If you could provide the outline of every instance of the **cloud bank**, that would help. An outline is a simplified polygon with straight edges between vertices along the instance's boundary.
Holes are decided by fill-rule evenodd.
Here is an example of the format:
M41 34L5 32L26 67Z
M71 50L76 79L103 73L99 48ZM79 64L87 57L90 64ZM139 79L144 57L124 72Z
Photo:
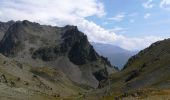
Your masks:
M148 1L142 4L145 9L153 8L154 7L153 0L148 0Z
M101 18L106 15L106 10L105 12L104 6L102 2L97 0L61 0L63 1L57 0L6 0L1 0L0 3L0 19L1 21L18 20L28 20L38 22L42 24L46 24L62 26L68 24L77 25L81 31L83 31L88 37L91 42L95 42L106 43L117 45L125 49L130 50L138 49L142 49L154 42L158 40L163 39L161 38L152 36L141 38L130 38L120 35L119 35L112 31L108 30L105 29L91 21L87 20L86 17L92 16L96 16L100 18ZM118 16L118 17L122 19L122 16Z
M162 0L160 4L160 8L161 8L165 9L170 10L170 0Z

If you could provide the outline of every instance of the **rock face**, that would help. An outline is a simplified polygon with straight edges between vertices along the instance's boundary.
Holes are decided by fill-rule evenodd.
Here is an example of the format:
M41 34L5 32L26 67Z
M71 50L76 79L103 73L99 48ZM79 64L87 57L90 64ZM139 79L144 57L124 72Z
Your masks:
M78 65L82 65L87 63L91 61L96 61L97 59L98 58L99 58L98 54L94 51L93 47L88 43L87 38L86 36L82 36L84 37L80 38L80 40L74 44L70 51L68 55L69 55L69 59L74 63Z
M22 62L31 64L37 67L37 66L41 67L42 66L50 66L56 69L60 70L67 75L70 79L71 80L79 84L82 84L87 85L91 87L98 87L98 86L102 80L107 80L107 78L110 73L115 71L107 60L97 54L95 50L93 48L88 41L87 36L78 30L76 26L70 26L68 25L64 27L56 27L41 25L37 23L33 23L25 20L26 21L19 21L15 22L9 26L9 27L6 31L4 36L0 43L0 52L6 56Z
M0 41L2 39L5 33L12 24L14 24L14 21L10 21L6 23L4 22L0 22Z

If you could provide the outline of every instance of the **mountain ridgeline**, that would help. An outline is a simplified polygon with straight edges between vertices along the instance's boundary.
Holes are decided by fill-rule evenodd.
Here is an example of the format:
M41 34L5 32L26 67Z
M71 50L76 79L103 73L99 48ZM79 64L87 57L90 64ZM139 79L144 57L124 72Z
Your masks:
M25 71L26 76L30 76L30 73L37 75L41 79L42 84L44 84L49 87L53 87L57 84L55 80L57 79L64 88L69 87L69 90L75 90L75 88L69 86L71 84L77 88L87 89L92 88L97 88L101 87L103 83L107 81L109 75L117 71L114 68L107 59L101 56L95 51L93 47L88 41L87 37L84 33L80 32L76 26L72 26L68 25L64 27L41 25L37 23L31 22L25 20L21 21L0 22L0 40L1 38L0 47L0 53L7 57L6 59L13 60L19 62L20 66L26 64L25 68L30 69ZM11 76L18 76L11 71L6 69L6 74L7 73L11 73ZM59 73L59 76L64 76L58 79L58 78L55 73ZM66 93L73 93L66 90L61 90ZM23 74L23 80L27 78ZM46 82L42 80L49 80L50 78L50 82L48 81ZM22 73L15 70L15 73ZM52 93L53 93L55 89L51 89ZM2 72L4 76L5 72ZM31 81L28 78L27 81ZM32 86L36 85L32 83ZM59 88L54 87L57 89Z
M169 47L170 43L170 39L165 39L165 40L154 43L149 47L139 52L140 53L136 55L129 59L128 63L125 66L123 70L129 72L131 72L130 73L125 81L130 82L128 85L128 86L133 88L148 87L166 88L169 88L170 86L169 82L170 76L170 55L170 49ZM135 74L137 75L132 75Z
M15 23L14 21L10 21L6 23L2 22L0 22L0 41L2 39L5 33L11 25Z
M152 44L152 45L145 49L140 51L139 53L134 56L130 58L124 67L120 72L113 74L110 76L112 84L112 87L110 91L112 91L113 94L118 91L120 92L119 96L115 97L118 99L122 99L122 98L130 100L133 99L141 98L149 100L153 100L157 99L159 100L163 100L164 96L166 96L166 98L170 98L169 95L170 81L170 46L170 39L164 39L166 40L159 41ZM156 95L159 94L161 95Z
M167 39L154 43L149 47L141 51L137 54L131 57L120 72L104 57L99 55L95 50L95 49L101 54L105 54L106 50L111 50L109 46L103 49L100 45L94 48L89 42L87 37L84 33L80 32L76 26L69 25L62 27L43 25L25 20L23 21L18 21L0 22L0 70L0 98L3 100L24 100L27 98L33 100L77 100L123 100L121 99L130 100L143 99L152 100L166 98L170 98L170 59L170 39ZM118 48L119 52L123 49ZM106 53L105 56L110 55Z

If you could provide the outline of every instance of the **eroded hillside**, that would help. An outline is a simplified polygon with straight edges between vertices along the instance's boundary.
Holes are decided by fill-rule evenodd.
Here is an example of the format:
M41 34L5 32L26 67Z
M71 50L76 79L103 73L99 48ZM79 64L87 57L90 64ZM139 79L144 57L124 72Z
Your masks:
M11 99L14 98L23 100L26 96L30 96L31 100L38 98L43 98L50 97L55 99L58 98L63 98L73 96L75 95L79 97L83 93L92 89L99 88L103 87L108 78L110 74L117 71L113 68L107 59L97 54L93 48L88 41L87 36L78 30L76 26L72 26L58 27L51 26L41 25L37 23L30 22L25 20L26 21L22 21L12 22L2 23L0 30L2 35L1 36L2 39L0 43L0 52L4 55L1 55L1 78L3 81L1 82L2 90L7 89L6 91L2 91L2 97ZM8 23L13 23L9 25ZM4 27L7 24L5 28Z

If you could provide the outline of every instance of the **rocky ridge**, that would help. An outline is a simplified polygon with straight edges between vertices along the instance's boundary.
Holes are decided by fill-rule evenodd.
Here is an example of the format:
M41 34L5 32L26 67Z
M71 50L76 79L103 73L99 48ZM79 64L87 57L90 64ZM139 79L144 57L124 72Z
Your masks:
M42 25L25 20L23 21L19 21L15 22L8 27L4 32L3 30L4 34L5 34L0 43L0 52L4 55L8 57L16 60L22 63L27 63L33 66L37 67L50 66L55 69L59 70L66 74L69 78L71 80L79 84L83 84L92 87L96 88L100 85L100 81L107 80L108 75L113 72L115 71L108 60L98 55L88 41L87 36L80 32L76 26L72 26L66 25L68 26L62 27L50 26Z

